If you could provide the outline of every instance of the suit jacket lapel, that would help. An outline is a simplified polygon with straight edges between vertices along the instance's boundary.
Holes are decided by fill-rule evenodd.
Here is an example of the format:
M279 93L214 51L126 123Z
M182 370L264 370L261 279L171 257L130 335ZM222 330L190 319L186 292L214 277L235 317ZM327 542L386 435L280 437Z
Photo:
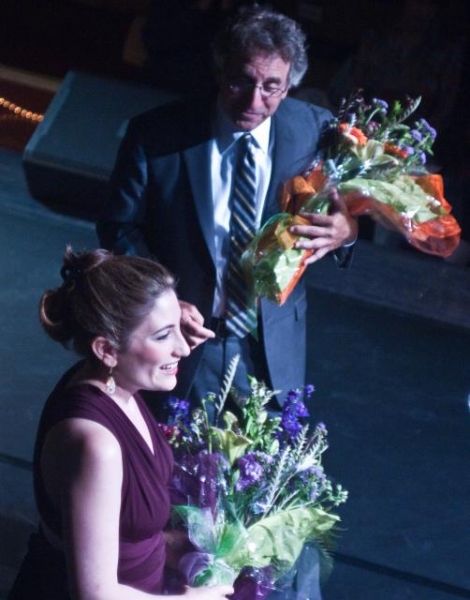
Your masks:
M210 168L210 141L206 141L198 145L189 148L183 152L184 158L186 164L190 187L192 192L201 230L214 264L216 260L215 254L214 233L214 216Z

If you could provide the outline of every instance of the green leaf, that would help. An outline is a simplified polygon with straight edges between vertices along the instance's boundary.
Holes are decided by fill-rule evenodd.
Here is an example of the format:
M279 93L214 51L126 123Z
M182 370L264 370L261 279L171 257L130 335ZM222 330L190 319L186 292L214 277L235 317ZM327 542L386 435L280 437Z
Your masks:
M232 431L222 430L215 427L211 427L211 434L216 441L217 446L223 453L229 461L230 465L233 465L236 460L245 454L245 451L254 443L249 439Z
M248 537L246 543L252 557L252 562L257 566L263 566L269 564L274 560L278 560L291 567L300 554L303 544L308 540L317 539L321 540L325 535L339 520L338 515L332 515L320 509L312 507L300 507L292 509L284 510L273 515L262 519L248 528Z

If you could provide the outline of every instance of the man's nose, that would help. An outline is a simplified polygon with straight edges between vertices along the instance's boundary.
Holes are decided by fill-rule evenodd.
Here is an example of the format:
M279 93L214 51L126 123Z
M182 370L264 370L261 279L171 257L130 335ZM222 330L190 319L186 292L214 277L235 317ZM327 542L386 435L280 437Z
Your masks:
M250 95L251 105L254 106L259 105L263 105L264 103L264 98L263 89L262 85L253 85L250 90Z

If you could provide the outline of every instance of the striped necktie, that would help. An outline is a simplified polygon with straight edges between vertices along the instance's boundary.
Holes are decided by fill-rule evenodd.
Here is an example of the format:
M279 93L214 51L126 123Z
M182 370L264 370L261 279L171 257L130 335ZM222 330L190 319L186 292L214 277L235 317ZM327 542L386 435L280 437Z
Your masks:
M226 286L227 294L226 317L226 326L240 338L256 331L257 318L255 305L251 297L249 284L241 263L241 255L255 235L256 227L256 209L255 205L256 193L256 176L255 163L251 147L252 141L252 134L244 134L237 143L240 145L233 181L230 229L230 251Z

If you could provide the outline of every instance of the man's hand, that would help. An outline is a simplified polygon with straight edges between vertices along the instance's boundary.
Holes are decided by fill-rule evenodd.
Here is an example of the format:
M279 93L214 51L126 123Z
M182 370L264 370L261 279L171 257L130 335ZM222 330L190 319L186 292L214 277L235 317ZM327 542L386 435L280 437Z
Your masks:
M181 318L180 323L181 331L185 339L191 350L195 349L197 346L211 338L215 338L215 333L211 330L204 327L204 321L203 317L197 308L193 305L180 300L179 303L181 310Z
M296 242L295 247L303 249L314 249L314 254L304 261L306 265L311 264L321 259L328 253L346 244L351 244L357 239L358 227L356 220L350 215L344 202L335 189L328 194L331 201L330 209L327 215L313 213L301 212L301 215L310 221L310 225L295 225L290 228L290 232L303 237Z

